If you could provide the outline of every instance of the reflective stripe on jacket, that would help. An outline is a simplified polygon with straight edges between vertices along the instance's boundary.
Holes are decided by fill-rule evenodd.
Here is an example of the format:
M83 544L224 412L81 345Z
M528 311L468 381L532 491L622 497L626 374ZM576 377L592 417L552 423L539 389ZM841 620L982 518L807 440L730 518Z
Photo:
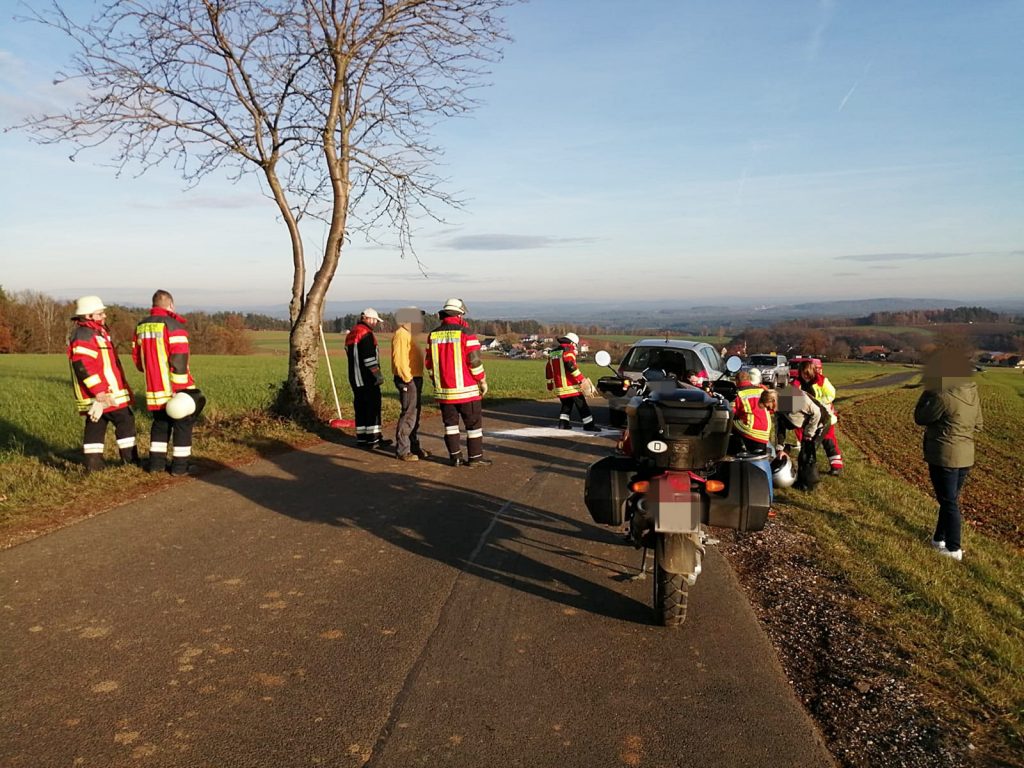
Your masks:
M363 322L359 322L347 333L345 341L346 352L348 359L348 373L350 385L354 388L359 388L369 386L380 386L382 379L380 371L379 352L376 340L371 328Z
M468 324L459 317L448 317L443 319L441 325L429 334L424 367L429 373L434 387L436 399L440 402L463 403L481 399L478 383L485 380L485 374L480 354L480 342L468 329Z
M574 397L581 394L579 386L585 378L577 366L576 355L572 345L562 345L560 350L552 352L546 365L545 374L550 383L549 387L557 397L562 398Z
M760 443L768 443L770 436L770 418L768 413L760 403L761 396L765 390L760 387L749 387L738 390L734 405L734 417L733 426L736 431L743 436Z
M150 315L137 325L133 339L132 354L134 365L145 374L147 409L153 411L161 410L174 393L195 387L195 383L190 371L190 343L185 318L171 311L160 307L153 307Z
M76 326L71 335L67 352L72 374L72 383L78 412L86 413L96 395L109 394L113 399L113 404L104 408L104 414L131 405L132 394L114 345L107 329L98 322L87 320L76 320Z

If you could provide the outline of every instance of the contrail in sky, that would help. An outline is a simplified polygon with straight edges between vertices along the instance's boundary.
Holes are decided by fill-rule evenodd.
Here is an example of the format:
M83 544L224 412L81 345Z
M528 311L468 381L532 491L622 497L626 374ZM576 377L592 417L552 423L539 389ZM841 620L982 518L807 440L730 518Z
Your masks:
M873 58L868 62L861 76L857 79L841 101L838 107L837 111L842 111L847 102L864 78L869 72L873 62Z

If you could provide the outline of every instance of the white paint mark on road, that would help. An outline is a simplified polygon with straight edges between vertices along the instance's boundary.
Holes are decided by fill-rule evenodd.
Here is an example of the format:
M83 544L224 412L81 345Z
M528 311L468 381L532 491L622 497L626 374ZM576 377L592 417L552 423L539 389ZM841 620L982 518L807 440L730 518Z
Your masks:
M485 436L496 439L525 440L541 437L580 437L588 439L598 437L613 437L618 438L622 430L603 428L598 432L587 432L579 429L565 430L554 427L522 427L513 429L485 431Z

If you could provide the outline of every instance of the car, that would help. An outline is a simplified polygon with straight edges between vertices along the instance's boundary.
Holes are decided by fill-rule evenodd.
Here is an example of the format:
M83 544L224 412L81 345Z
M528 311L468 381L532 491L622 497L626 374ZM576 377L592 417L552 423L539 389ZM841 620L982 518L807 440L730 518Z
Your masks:
M643 339L634 343L623 358L617 369L619 376L627 379L639 377L648 369L660 370L682 381L686 381L686 374L692 372L701 378L714 382L726 375L726 368L718 351L710 344L695 341L670 339ZM617 393L614 387L599 387L609 402L609 419L612 426L624 426L626 419L625 407L630 398L621 393L621 387Z
M788 379L790 368L786 355L777 354L754 354L749 357L741 370L758 369L761 375L761 383L771 388L785 384Z

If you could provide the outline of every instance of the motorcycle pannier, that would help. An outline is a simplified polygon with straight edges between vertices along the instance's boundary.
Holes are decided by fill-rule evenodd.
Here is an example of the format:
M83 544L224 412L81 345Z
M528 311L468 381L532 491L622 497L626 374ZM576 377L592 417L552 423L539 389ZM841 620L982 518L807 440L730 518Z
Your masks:
M636 471L636 464L631 458L622 456L608 456L592 464L588 469L585 482L585 504L594 521L600 524L614 526L622 525L624 520L623 505L629 494L628 485L630 479Z
M709 494L710 502L706 524L742 531L759 531L764 528L772 502L771 485L771 468L768 458L763 457L735 457L725 461L718 466L714 477L725 482L727 495Z
M731 426L731 414L727 404L697 389L679 388L642 398L633 398L626 408L634 456L639 460L652 463L658 468L673 469L696 469L721 458L726 454Z

